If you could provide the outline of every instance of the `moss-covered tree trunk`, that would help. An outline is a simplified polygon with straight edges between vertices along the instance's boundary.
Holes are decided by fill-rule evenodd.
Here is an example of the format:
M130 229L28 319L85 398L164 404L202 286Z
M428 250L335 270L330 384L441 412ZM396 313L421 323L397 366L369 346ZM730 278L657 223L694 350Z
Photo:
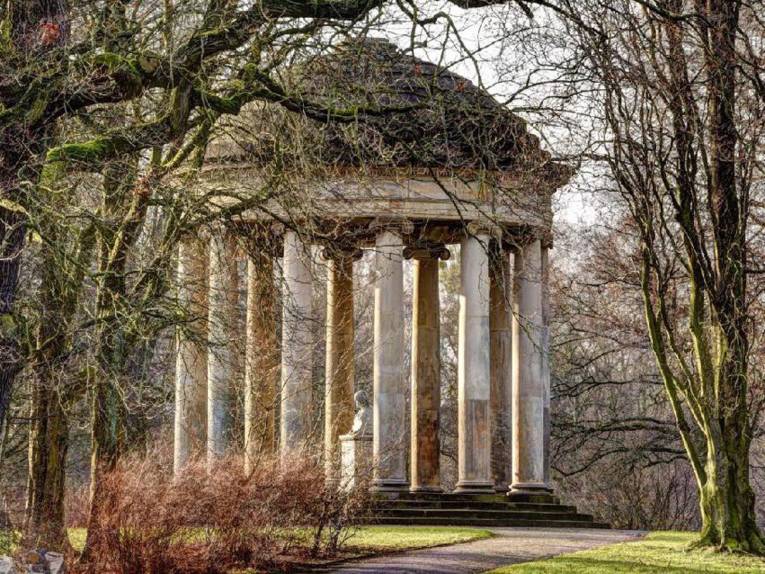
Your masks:
M68 0L6 0L3 4L0 39L0 57L3 61L1 83L3 96L8 95L8 101L0 100L0 109L4 110L0 118L0 199L4 200L0 208L0 428L6 418L15 379L24 366L17 331L18 321L14 314L26 227L25 198L25 182L36 182L43 154L50 144L54 125L35 113L35 106L44 108L50 95L46 83L32 82L36 77L35 71L42 70L50 57L56 58L61 47L68 41Z
M87 537L83 557L86 561L101 547L108 546L108 538L119 535L105 522L105 506L109 493L105 491L104 476L115 468L125 442L125 409L122 385L130 350L127 335L131 310L127 302L127 286L126 273L128 261L144 223L149 195L136 187L137 157L133 156L109 164L104 171L104 194L102 206L103 219L110 223L100 228L99 245L98 281L95 306L97 324L94 355L95 377L91 384L92 392L91 415L92 426L91 447L91 487Z
M700 505L702 524L699 546L712 546L729 550L765 554L765 541L756 524L755 499L749 480L749 450L745 434L739 434L734 425L725 425L730 433L728 437L720 436L720 442L710 441L710 454L706 462L706 480L700 488Z
M118 382L113 379L112 369L104 370L99 368L92 383L91 422L92 426L91 441L91 463L90 504L87 526L87 535L82 557L83 561L90 561L94 553L102 548L115 547L108 542L109 537L119 536L117 532L110 526L106 514L108 493L105 487L104 477L116 467L123 441L124 431L124 412ZM102 336L110 336L106 332L102 331ZM102 358L106 358L108 352L104 352ZM115 366L111 364L106 367Z
M33 399L33 416L30 434L30 448L25 535L25 541L28 546L55 549L64 549L67 544L65 525L65 475L67 455L69 443L69 421L55 380L56 376L49 372L37 374Z
M65 548L68 542L65 530L65 477L69 431L68 408L82 393L82 385L65 372L65 363L72 345L70 325L77 310L82 289L84 271L92 254L92 228L76 234L74 265L68 265L60 260L58 251L44 248L41 266L42 276L38 299L40 310L35 349L32 360L32 372L34 379L32 398L32 417L29 441L30 446L25 535L31 546L50 548ZM61 249L65 249L68 241L63 240L71 234L57 218L58 212L52 208L50 218L40 227L46 236Z
M748 319L735 302L745 300L745 275L743 271L746 258L745 250L740 249L734 241L727 250L727 262L734 266L729 275L730 283L724 290L717 316L721 319L716 346L721 351L715 375L717 398L708 400L714 407L703 410L709 413L709 421L703 428L706 444L706 464L700 480L699 498L702 521L702 529L698 545L719 547L726 550L765 554L765 540L756 523L755 498L750 479L750 452L753 430L748 401L749 356ZM729 303L723 302L727 296Z
M749 203L748 194L737 181L737 161L739 142L736 123L738 58L736 47L739 30L741 3L737 0L708 0L704 8L710 21L704 23L706 44L704 52L708 77L709 107L708 127L710 172L707 183L715 250L711 276L716 276L716 282L706 287L711 305L710 320L714 325L716 354L710 353L714 367L712 388L715 396L700 398L701 404L709 422L703 429L706 440L706 480L700 491L703 526L699 543L729 550L765 554L765 540L756 524L754 497L749 478L751 436L753 431L748 401L751 317L748 312L747 273L748 257L747 238ZM695 267L702 268L703 262L694 262ZM690 253L689 257L701 257L696 253Z
M21 258L21 252L24 242L24 234L23 219L18 212L0 207L0 356L0 427L5 422L13 390L14 382L23 365L21 351L18 338L17 320L14 315L14 311ZM3 198L19 197L19 190L13 175L0 173Z
M703 526L698 544L724 550L765 554L765 541L756 524L754 502L749 473L754 414L750 410L750 339L756 319L750 313L755 294L748 291L749 243L757 234L748 230L753 205L751 172L757 172L746 150L759 148L763 131L747 131L762 119L761 105L752 106L746 91L748 61L736 50L745 35L740 10L747 5L737 0L669 0L634 11L598 12L600 3L587 3L580 14L589 8L597 11L585 19L602 32L589 37L595 71L604 89L605 119L612 133L609 163L639 233L642 261L642 291L651 344L687 456L697 480ZM618 29L613 45L602 43Z

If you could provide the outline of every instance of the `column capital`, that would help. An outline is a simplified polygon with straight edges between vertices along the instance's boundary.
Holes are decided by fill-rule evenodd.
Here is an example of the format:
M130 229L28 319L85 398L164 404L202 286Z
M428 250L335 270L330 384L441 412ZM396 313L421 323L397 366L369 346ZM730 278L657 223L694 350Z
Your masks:
M487 235L492 238L501 240L504 232L501 226L491 221L475 220L469 222L466 227L467 233L472 236L479 235Z
M405 259L413 259L417 260L432 259L449 260L452 254L444 244L436 244L435 245L415 246L409 246L404 248L403 255Z
M224 249L226 258L238 258L243 257L247 248L243 245L242 236L237 230L222 223L218 223L211 227L201 236L208 240L211 248L218 249Z
M213 235L209 228L202 227L195 230L183 231L179 238L179 243L185 243L189 244L194 243L202 243L209 244L210 239Z
M363 250L355 246L337 245L328 245L321 250L321 258L327 261L342 260L349 259L353 261L360 260L363 256Z

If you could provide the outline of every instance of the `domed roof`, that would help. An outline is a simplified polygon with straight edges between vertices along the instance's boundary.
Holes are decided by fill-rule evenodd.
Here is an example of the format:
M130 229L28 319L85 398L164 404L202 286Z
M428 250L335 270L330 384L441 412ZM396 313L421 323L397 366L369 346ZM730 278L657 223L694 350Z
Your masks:
M453 170L482 170L520 173L550 182L568 179L569 169L551 160L549 154L541 149L538 138L527 131L526 123L485 91L466 79L442 67L414 57L385 39L364 38L347 41L330 52L291 67L284 81L290 95L343 115L342 119L328 117L317 120L315 110L311 118L287 111L280 105L260 105L236 121L245 125L228 130L229 143L219 141L209 150L208 159L219 162L233 159L264 165L276 162L282 167L318 165L334 168L429 168Z
M208 148L200 186L223 196L223 200L254 190L257 201L267 189L267 199L241 215L243 221L259 223L280 219L314 222L328 235L354 230L371 242L370 222L382 219L407 220L433 241L452 242L463 235L465 222L489 223L521 234L533 229L549 239L552 219L551 196L573 173L571 166L555 161L540 147L538 138L528 132L525 122L479 87L445 68L417 59L384 40L368 39L346 42L331 51L297 63L283 72L279 85L271 85L270 99L279 100L282 93L290 95L285 102L257 103L217 126L217 134Z
M384 39L366 38L345 43L328 55L314 60L296 70L296 82L304 98L335 110L357 109L360 121L332 121L317 127L323 134L323 158L325 162L344 165L405 166L485 169L502 171L526 165L530 167L549 161L549 154L541 150L538 139L527 131L525 122L467 79L439 66L414 57Z

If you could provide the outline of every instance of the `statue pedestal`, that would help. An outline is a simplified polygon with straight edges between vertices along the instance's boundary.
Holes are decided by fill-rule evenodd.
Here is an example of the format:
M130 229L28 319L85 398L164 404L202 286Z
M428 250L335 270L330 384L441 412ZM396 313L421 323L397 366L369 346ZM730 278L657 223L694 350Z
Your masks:
M370 481L371 479L373 468L372 462L373 458L372 441L372 436L367 434L362 435L346 434L339 437L341 445L341 477L343 487L349 490Z

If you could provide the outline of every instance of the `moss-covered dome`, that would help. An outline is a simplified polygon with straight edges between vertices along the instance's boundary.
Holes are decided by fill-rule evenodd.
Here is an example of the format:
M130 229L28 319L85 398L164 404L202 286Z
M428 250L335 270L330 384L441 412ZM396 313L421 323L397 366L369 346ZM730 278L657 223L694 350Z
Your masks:
M527 131L526 123L487 93L466 79L442 67L414 57L384 39L364 38L346 42L332 51L292 67L285 80L289 93L327 109L356 112L343 120L329 119L322 121L286 111L279 105L260 105L246 115L246 134L229 134L231 140L211 154L218 160L236 159L263 165L276 161L280 166L319 165L337 168L429 168L453 170L479 170L525 172L547 177L559 171L547 152L541 150L538 138Z
M540 150L538 139L527 132L525 122L467 79L436 65L413 57L386 40L369 38L346 43L331 53L297 70L297 83L306 98L336 109L360 108L359 115L370 109L362 121L345 123L333 121L316 128L323 132L323 158L325 162L345 165L408 166L502 170L543 163L550 157Z

